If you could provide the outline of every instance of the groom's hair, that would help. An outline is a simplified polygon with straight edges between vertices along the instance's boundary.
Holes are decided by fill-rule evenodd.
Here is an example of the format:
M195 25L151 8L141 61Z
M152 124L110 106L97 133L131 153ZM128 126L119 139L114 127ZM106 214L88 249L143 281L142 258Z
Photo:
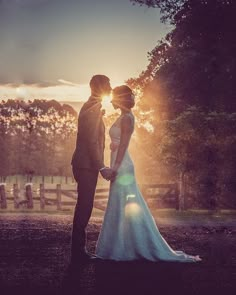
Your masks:
M95 75L91 78L90 83L90 87L92 92L95 93L100 94L103 90L103 88L104 84L108 84L106 83L111 81L110 80L107 76L103 75L102 75L98 74L100 75Z

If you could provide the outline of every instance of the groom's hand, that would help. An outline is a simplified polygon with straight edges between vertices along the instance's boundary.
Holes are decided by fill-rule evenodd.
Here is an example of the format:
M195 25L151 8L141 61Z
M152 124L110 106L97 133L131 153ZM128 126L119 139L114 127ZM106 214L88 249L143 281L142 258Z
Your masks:
M104 167L101 171L100 169L100 172L103 178L107 180L110 180L112 176L113 171L112 169L108 167Z

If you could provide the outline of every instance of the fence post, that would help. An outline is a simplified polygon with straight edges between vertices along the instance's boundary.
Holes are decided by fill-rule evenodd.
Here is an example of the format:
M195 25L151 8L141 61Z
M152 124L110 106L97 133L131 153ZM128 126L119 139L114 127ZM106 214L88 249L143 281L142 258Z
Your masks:
M61 210L61 184L57 184L56 188L57 200L57 210Z
M19 188L17 183L15 184L13 184L13 189L14 203L14 208L17 209L19 208L18 197L19 199Z
M26 195L27 204L27 208L32 209L33 207L33 203L32 188L32 183L29 183L25 185Z
M42 211L45 207L45 196L44 187L44 183L40 184L40 208Z
M1 183L0 186L0 195L1 209L6 209L7 207L6 193L5 190L5 183Z

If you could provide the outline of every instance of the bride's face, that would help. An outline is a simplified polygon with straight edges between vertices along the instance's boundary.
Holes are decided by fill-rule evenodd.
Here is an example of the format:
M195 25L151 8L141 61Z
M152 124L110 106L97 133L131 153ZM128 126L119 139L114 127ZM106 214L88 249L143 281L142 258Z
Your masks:
M113 100L115 99L111 100L112 105L114 109L118 109L119 108L115 100Z

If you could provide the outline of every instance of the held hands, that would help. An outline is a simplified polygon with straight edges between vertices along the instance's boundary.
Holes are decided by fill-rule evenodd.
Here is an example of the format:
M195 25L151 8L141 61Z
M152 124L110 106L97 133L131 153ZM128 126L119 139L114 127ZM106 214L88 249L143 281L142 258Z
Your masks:
M103 168L105 169L100 170L100 172L103 178L109 181L109 180L114 181L115 178L117 174L117 172L112 169L108 167Z
M114 181L116 177L118 172L116 171L118 170L111 169L112 171L112 175L110 179L111 183L112 182Z

